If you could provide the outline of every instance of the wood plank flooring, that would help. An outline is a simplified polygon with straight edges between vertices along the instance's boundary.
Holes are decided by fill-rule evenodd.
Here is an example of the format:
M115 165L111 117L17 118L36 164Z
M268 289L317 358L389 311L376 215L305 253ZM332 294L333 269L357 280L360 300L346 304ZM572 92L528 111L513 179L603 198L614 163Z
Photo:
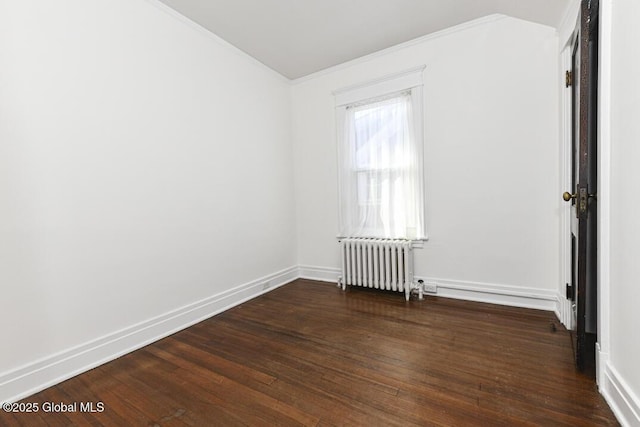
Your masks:
M570 337L552 313L432 297L406 302L401 294L354 288L344 292L330 284L300 279L128 355L27 398L22 402L39 403L40 411L34 414L10 414L0 411L0 425L51 426L80 425L141 426L272 426L276 425L333 426L566 426L619 425L591 379L573 369ZM43 412L45 403L103 402L104 412Z

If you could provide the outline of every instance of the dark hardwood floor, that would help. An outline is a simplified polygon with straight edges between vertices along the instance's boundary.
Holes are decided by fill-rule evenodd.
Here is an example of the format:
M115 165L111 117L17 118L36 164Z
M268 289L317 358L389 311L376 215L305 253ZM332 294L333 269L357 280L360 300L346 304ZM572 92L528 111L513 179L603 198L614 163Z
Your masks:
M102 403L105 411L96 413L81 412L21 414L0 413L0 425L219 426L251 425L360 426L473 426L547 426L618 425L592 379L574 370L570 337L552 313L432 297L405 302L403 295L355 288L344 292L331 284L298 280L128 355L41 392L22 401L40 404L85 402Z

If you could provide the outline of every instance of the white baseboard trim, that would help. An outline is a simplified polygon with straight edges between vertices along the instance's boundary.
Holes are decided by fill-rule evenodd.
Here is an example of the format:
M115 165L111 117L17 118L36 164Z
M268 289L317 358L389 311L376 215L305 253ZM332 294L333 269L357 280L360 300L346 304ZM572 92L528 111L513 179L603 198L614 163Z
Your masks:
M622 426L640 426L640 398L633 392L610 362L606 362L604 368L605 372L602 376L603 380L600 386L600 391L609 405L615 415Z
M604 385L606 381L605 377L606 367L609 360L609 354L602 350L601 342L596 342L595 347L595 354L596 362L595 360L596 374L596 383L601 391Z
M503 305L535 309L556 312L558 307L557 291L551 290L528 288L509 285L476 282L427 277L416 277L416 280L422 279L426 282L436 283L438 287L437 295L443 297Z
M458 299L513 306L551 311L559 315L559 303L557 290L549 290L519 287L508 285L504 285L427 277L415 276L415 280L421 280L437 283L438 287L437 296ZM299 269L299 278L324 281L336 283L341 273L340 269L328 267L301 265Z
M556 314L561 323L569 330L575 329L573 318L572 301L568 300L562 293L558 292L557 295L557 307Z
M14 402L124 355L204 320L246 301L299 278L299 267L291 267L260 278L137 324L23 366L0 375L0 402Z
M298 273L300 278L336 283L341 273L340 269L325 267L302 265L298 266Z
M561 303L558 295L557 297L556 297L557 301L556 306L554 310L554 312L558 321L564 325L562 313L561 315Z

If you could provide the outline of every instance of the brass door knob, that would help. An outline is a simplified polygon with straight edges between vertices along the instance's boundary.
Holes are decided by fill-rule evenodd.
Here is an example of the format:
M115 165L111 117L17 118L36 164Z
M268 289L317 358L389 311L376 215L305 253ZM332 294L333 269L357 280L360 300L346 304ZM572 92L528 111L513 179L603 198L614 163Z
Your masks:
M573 199L576 199L577 195L578 194L572 194L568 192L564 192L562 196L564 201L568 201L567 202Z

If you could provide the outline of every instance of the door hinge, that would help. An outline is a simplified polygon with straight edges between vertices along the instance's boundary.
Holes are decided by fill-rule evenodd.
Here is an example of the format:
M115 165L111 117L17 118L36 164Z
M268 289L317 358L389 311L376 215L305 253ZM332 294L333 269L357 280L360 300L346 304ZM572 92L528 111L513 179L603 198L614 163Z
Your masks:
M566 285L566 298L569 300L574 301L575 299L575 290L574 286L568 283Z
M565 87L567 88L573 85L573 72L568 70L565 73Z

